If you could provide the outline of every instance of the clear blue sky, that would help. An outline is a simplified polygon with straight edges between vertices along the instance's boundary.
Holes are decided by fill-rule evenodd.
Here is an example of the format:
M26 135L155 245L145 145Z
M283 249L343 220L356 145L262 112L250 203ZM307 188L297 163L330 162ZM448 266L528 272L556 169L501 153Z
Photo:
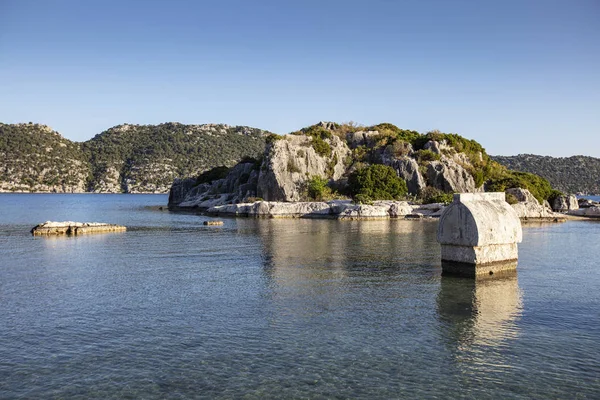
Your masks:
M246 124L283 134L323 120L369 124L387 122L423 132L434 129L458 133L481 142L490 154L530 153L559 156L582 154L600 157L600 0L408 1L326 1L226 1L0 0L0 122L10 123L31 121L48 124L72 140L83 141L110 127L122 123L152 124L161 122Z

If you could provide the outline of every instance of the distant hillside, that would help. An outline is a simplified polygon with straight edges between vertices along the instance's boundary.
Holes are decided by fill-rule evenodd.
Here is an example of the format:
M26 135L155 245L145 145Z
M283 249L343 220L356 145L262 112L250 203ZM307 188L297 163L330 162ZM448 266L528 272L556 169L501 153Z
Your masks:
M192 176L217 166L232 166L245 157L257 157L263 153L265 142L264 137L266 132L255 128L212 124L198 125L187 125L176 123L167 123L158 125L121 125L111 128L81 145L92 166L92 176L90 180L90 191L101 192L167 192L174 178Z
M176 123L167 123L158 125L120 125L109 129L82 143L72 142L45 125L33 124L0 124L0 191L84 192L137 193L167 192L174 178L197 175L204 171L221 165L232 166L245 157L256 157L262 154L268 132L254 128L219 124L187 125Z
M551 183L553 187L566 193L600 193L600 159L586 156L575 156L564 158L559 158L527 154L522 154L515 156L493 156L492 159L505 166L511 169L526 172L534 173L545 178Z
M45 125L33 124L21 124L9 125L0 123L0 191L34 191L81 192L86 190L88 177L90 175L91 167L79 144L64 138L58 133Z

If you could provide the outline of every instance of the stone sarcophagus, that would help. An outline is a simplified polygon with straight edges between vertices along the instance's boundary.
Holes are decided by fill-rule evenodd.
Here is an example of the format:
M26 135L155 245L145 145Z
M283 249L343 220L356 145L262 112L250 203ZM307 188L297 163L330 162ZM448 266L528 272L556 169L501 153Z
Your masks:
M441 245L442 268L444 273L475 277L483 275L488 275L515 270L518 256L518 249L517 244L522 241L522 231L520 221L515 211L505 200L505 193L469 193L455 194L452 203L445 209L440 218L437 237L438 241Z

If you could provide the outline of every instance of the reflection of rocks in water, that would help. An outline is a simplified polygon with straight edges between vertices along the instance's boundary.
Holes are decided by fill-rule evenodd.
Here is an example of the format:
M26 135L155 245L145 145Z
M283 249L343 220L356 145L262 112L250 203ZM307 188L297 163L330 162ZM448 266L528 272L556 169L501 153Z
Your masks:
M516 337L518 333L515 322L521 315L522 309L522 300L515 271L512 275L494 279L469 279L443 276L437 301L439 316L441 320L448 324L452 336L449 341L459 343L460 347L474 344L497 345L504 340Z
M387 278L393 278L406 273L421 275L426 274L437 277L439 273L437 261L439 251L435 236L436 224L431 222L392 220L360 221L345 221L298 219L265 219L241 222L245 224L255 224L264 246L266 272L278 286L305 291L327 290L342 285L351 285L353 277L370 278L377 284L388 284Z

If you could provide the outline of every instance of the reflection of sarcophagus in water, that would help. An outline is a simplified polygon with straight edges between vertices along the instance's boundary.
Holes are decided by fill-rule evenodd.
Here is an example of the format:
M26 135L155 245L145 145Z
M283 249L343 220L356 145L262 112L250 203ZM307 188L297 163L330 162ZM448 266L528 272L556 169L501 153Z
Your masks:
M440 218L437 237L441 247L442 268L444 273L475 277L486 274L488 275L515 269L518 256L517 243L522 242L522 231L520 221L516 213L506 201L504 193L466 193L464 194L455 194L453 202L446 208Z
M463 345L475 343L481 343L489 345L496 345L500 341L517 336L516 320L521 316L522 308L521 293L518 286L516 271L512 271L512 277L505 277L501 279L468 280L447 276L442 277L439 295L437 299L439 318L447 324L455 338L456 342Z

